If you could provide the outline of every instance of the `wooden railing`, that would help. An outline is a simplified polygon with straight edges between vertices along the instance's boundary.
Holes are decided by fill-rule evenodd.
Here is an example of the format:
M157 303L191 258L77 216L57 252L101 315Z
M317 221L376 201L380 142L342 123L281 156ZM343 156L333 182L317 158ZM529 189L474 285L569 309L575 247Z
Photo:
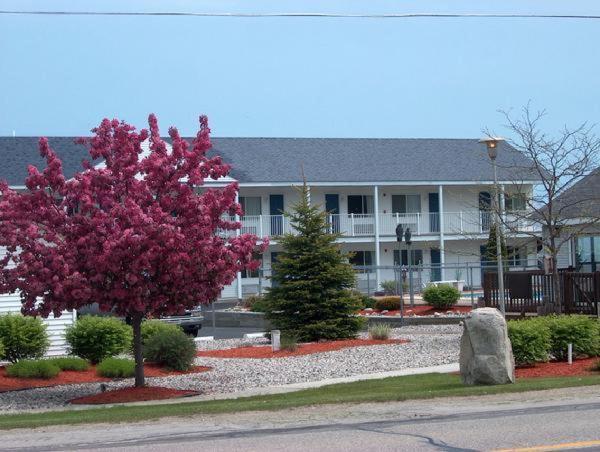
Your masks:
M505 296L505 304L506 312L531 313L537 312L538 308L557 298L554 293L553 276L538 270L534 271L506 272L504 276ZM580 314L597 315L600 301L600 272L588 273L583 273L567 271L562 271L558 273L561 304L560 311L567 314ZM499 307L499 293L497 281L497 272L484 272L483 286L484 290L484 303L486 307Z

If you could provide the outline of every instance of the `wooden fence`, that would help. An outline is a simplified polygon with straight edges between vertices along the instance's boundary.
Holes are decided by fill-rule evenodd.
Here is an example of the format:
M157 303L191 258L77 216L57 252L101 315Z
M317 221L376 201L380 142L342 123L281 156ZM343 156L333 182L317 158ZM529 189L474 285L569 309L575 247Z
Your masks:
M554 300L554 287L552 283L552 275L545 274L541 271L536 270L532 271L506 272L504 276L505 296L505 306L507 312L527 313L538 313L538 307L544 306L548 300ZM559 276L559 285L562 297L561 311L565 313L576 313L592 315L598 315L598 305L600 301L600 272L586 273L567 271L560 271ZM499 292L497 282L497 272L485 272L484 277L484 305L491 307L498 307L498 298Z

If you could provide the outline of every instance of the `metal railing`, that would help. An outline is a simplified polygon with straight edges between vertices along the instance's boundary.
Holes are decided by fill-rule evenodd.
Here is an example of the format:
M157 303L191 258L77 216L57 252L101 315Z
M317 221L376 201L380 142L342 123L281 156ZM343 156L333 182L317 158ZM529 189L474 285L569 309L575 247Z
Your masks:
M405 228L410 228L414 236L439 235L442 224L444 234L453 235L472 235L488 233L493 222L493 216L491 211L469 211L434 213L379 213L379 235L383 237L388 236L395 236L395 229L400 223ZM375 236L375 214L328 214L327 217L330 231L348 237ZM267 236L277 236L288 233L294 233L289 218L283 215L254 215L240 217L242 225L240 233L251 233L260 237ZM509 212L504 214L504 223L513 231L534 232L536 227L535 223L527 219L523 213L513 213ZM235 233L231 232L224 235Z

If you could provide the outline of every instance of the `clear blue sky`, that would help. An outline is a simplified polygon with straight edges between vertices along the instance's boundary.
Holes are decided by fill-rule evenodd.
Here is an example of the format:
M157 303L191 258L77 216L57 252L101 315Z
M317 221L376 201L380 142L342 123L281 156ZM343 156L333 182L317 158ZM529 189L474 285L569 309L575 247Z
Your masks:
M104 117L117 117L142 127L149 112L156 112L164 130L173 123L185 134L195 133L198 114L208 114L214 136L439 137L478 137L485 126L501 132L502 119L495 110L517 108L531 100L535 107L548 109L547 130L584 121L597 122L600 116L600 22L550 19L345 19L261 18L0 16L0 135L78 135L84 134ZM379 1L375 0L307 1L127 1L58 1L0 0L0 9L85 10L263 12L298 11L361 12L475 12L600 13L599 1Z

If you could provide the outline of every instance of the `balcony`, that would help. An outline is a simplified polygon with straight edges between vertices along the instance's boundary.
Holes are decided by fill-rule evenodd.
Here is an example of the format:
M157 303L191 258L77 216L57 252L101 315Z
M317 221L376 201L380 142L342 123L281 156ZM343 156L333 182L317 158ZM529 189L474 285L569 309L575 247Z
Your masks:
M471 235L486 234L493 223L493 216L490 211L471 211L436 213L422 213L400 214L385 213L379 214L379 237L395 236L396 225L402 224L404 229L410 228L413 236L439 236L442 223L443 233L447 235ZM331 232L339 233L346 237L373 237L375 233L375 214L329 214L328 219L329 227ZM277 236L293 231L288 218L282 215L258 215L256 216L245 216L241 218L242 224L241 233L247 233L254 234L260 237L267 236ZM518 214L505 213L505 223L512 232L534 232L538 230L535 223L524 219L522 213Z

